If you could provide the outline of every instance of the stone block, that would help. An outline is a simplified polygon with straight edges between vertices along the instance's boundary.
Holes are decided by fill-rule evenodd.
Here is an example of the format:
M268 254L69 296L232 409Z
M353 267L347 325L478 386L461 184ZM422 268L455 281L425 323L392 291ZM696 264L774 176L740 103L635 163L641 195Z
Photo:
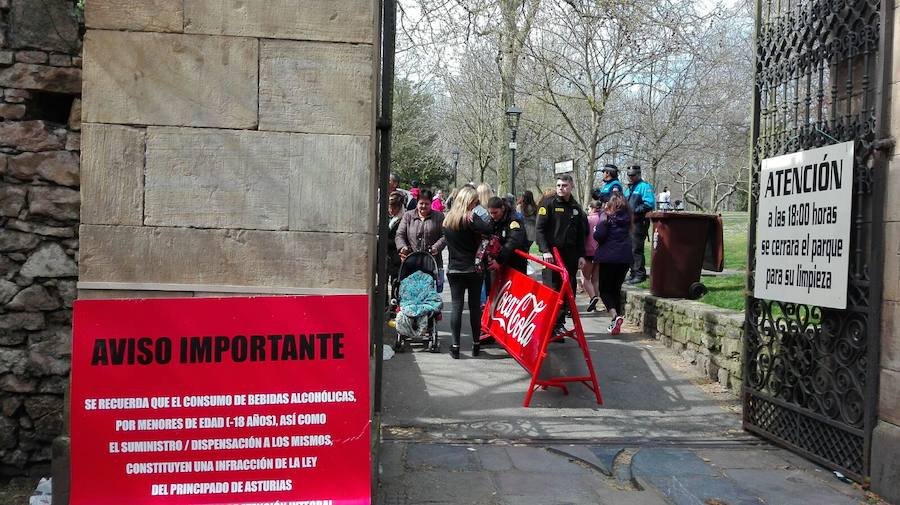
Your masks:
M124 30L142 32L181 32L183 28L183 0L142 0L138 2L131 0L89 0L85 6L85 23L88 28L95 29Z
M73 277L77 275L77 267L73 259L67 255L61 246L54 242L50 242L43 245L30 255L20 271L20 275L33 278L38 277Z
M11 219L7 221L6 226L11 229L39 235L63 238L70 238L75 236L75 227L56 227L43 225L35 222L23 221L16 219Z
M24 153L8 158L10 175L21 180L30 181L37 178L65 186L77 187L79 183L79 156L70 151L51 151L36 153Z
M291 172L299 169L300 155L297 151L299 136L283 133L180 128L149 128L147 136L147 161L145 181L145 224L155 226L192 226L206 228L229 228L275 230L288 230L291 193ZM320 192L325 185L316 188Z
M81 127L82 103L80 99L75 99L70 110L68 122L68 126L70 130L76 131L80 131Z
M37 439L47 442L52 441L55 437L61 433L63 425L62 413L63 411L63 399L57 396L45 395L26 398L25 403L25 410L29 417L33 420L35 433Z
M879 418L896 425L900 425L900 371L886 369L882 369L880 374L879 389L879 401L878 406Z
M4 304L11 300L19 290L19 288L16 284L4 279L0 279L0 305Z
M9 331L22 330L39 330L45 327L44 315L40 312L23 312L21 313L14 313L4 314L0 319L0 330L3 330L4 335L0 338L6 338ZM4 346L12 344L4 342ZM11 345L16 345L22 342L17 342Z
M81 214L82 222L88 224L114 224L137 225L142 224L143 208L143 180L146 130L114 125L90 124L84 124L83 139L85 146L82 156L81 181L82 203Z
M374 10L377 3L369 0L269 0L265 2L248 2L240 0L185 0L185 33L245 36L276 39L290 39L347 42L371 44L375 41L374 31Z
M263 40L260 49L259 129L316 133L371 135L374 117L373 98L373 46L306 42Z
M81 151L81 133L71 132L67 136L65 149L71 151Z
M896 301L900 302L900 222L886 222L885 226L884 249L884 273L883 277L884 281L883 294L884 299L888 301Z
M9 15L9 36L8 47L17 48L34 48L71 53L77 52L80 46L79 29L73 2L66 0L12 0Z
M884 198L885 202L884 207L884 221L889 222L896 222L900 221L900 205L895 204L900 198L900 155L894 155L891 159L886 173L885 182L886 185ZM897 125L893 131L900 132L900 118L897 118ZM892 84L891 87L900 93L900 84ZM900 98L893 101L900 104ZM900 61L897 66L900 67Z
M365 234L288 232L82 225L80 235L80 282L162 283L281 287L362 290L369 288L369 264L372 252L372 236Z
M29 51L18 51L15 56L15 60L18 62L36 64L44 64L48 62L48 56L46 52L40 51Z
M900 302L886 301L882 304L881 323L881 350L880 354L882 367L898 371L900 371Z
M0 229L0 252L22 251L26 251L31 249L38 245L40 238L35 235L12 230L4 227Z
M366 202L370 201L370 188L374 187L373 171L370 165L370 142L369 137L324 135L301 135L298 139L298 165L291 173L290 218L290 229L298 231L321 231L354 232L366 229L373 209ZM360 205L333 205L338 201L362 203ZM328 188L328 198L323 202L321 188Z
M0 71L0 86L20 89L41 91L65 94L81 94L81 84L82 72L79 68L57 67L35 64L17 63Z
M67 55L61 54L50 54L49 57L49 63L51 66L66 67L71 66L72 62L72 57Z
M26 106L22 104L0 104L0 119L10 119L15 120L23 118L26 112Z
M4 97L6 102L13 103L23 103L31 97L31 93L25 90L15 89L6 89L4 92Z
M65 131L53 128L49 123L37 120L28 121L4 122L0 123L0 146L13 148L17 150L35 152L65 149Z
M900 426L879 420L872 434L871 475L871 486L873 490L890 503L900 503L900 458Z
M33 215L49 217L58 221L77 221L79 216L80 196L79 191L67 188L57 187L34 186L29 188L29 212Z
M25 205L25 199L27 191L24 187L5 184L0 184L0 216L7 217L17 217Z
M255 128L257 124L258 98L258 40L245 38L152 33L91 31L85 37L83 116L84 122L236 128Z
M35 284L20 291L6 306L7 309L15 311L35 311L54 310L60 308L60 302L41 285Z
M14 60L14 53L11 51L2 50L0 53L0 65L11 65Z
M191 226L205 228L229 228L274 230L355 232L368 221L368 211L354 206L330 205L334 201L368 201L369 175L369 139L364 137L195 129L149 128L145 185L145 224L157 226ZM321 190L327 186L332 191L327 201L321 199ZM336 167L340 167L340 184L336 184Z

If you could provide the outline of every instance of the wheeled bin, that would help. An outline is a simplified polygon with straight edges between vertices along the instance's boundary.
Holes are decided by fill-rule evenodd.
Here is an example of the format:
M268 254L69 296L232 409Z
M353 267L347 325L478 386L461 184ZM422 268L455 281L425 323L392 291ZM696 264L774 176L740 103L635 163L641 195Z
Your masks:
M679 298L698 299L707 292L706 288L700 281L701 269L705 269L720 272L724 269L723 226L721 217L717 215L682 212L653 212L648 214L653 224L650 284L650 290L653 295L666 298Z

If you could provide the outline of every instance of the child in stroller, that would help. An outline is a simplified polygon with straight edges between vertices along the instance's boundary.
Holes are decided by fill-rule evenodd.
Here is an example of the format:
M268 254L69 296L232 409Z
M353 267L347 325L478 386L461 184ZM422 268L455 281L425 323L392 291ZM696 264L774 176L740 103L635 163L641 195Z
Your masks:
M396 315L394 326L398 333L393 347L396 352L403 352L405 342L421 342L425 349L435 353L440 352L436 321L440 321L443 304L441 296L437 289L438 266L435 260L428 252L418 251L408 255L399 268L399 272L392 288L393 295L391 300L392 310Z

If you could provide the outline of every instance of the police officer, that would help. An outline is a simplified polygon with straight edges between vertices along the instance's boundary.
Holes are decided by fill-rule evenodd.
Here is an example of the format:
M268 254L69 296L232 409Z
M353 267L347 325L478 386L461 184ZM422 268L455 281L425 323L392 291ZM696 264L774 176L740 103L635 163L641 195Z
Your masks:
M527 275L527 262L526 258L516 253L516 249L528 253L531 244L527 238L523 217L511 209L505 200L495 196L489 199L487 209L492 221L494 235L499 237L502 247L498 257L489 264L489 269L495 272L505 265Z
M604 204L608 202L614 191L624 195L623 187L619 180L619 172L617 166L613 164L605 164L602 170L603 177L601 186L592 190L592 199L599 201Z
M628 179L628 186L625 191L624 195L633 214L632 242L633 258L630 277L626 282L630 284L637 284L643 282L647 277L644 252L644 244L648 237L650 221L646 214L655 209L655 193L651 184L642 179L641 167L633 164L626 172Z
M585 212L572 196L573 180L569 174L560 174L556 182L556 196L545 200L539 207L536 225L536 240L545 262L555 262L552 251L554 247L558 248L574 294L576 283L576 273L585 263L584 255L585 239L588 232L588 226ZM558 290L562 287L561 276L553 272L553 287ZM561 311L556 330L560 330L565 318L565 312Z

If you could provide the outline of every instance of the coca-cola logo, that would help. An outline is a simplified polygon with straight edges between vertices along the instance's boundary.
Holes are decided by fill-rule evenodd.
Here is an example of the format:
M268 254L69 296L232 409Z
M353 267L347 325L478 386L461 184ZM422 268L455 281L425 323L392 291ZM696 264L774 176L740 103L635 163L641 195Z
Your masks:
M508 291L513 281L507 281L500 290L496 307L491 315L492 319L523 347L528 345L533 338L536 327L534 320L547 306L545 302L538 300L534 294L528 293L520 298Z

